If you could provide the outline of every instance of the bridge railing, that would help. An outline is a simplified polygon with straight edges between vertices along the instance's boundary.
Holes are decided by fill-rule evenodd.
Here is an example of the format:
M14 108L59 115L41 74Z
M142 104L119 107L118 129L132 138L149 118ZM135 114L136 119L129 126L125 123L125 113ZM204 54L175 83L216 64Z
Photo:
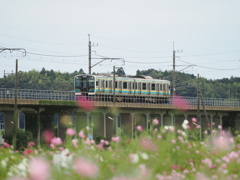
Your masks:
M18 89L18 99L34 99L53 100L70 100L74 101L75 99L75 95L74 91L64 91L48 90L44 90L26 89ZM15 97L15 93L14 89L0 88L0 98L13 98Z
M76 100L74 91L66 91L46 90L24 89L18 89L18 99L32 99L53 100L70 100L72 101ZM203 97L203 102L205 106L220 106L229 107L231 106L236 107L240 107L240 99L235 99L215 98L211 98ZM157 102L149 98L144 99L142 98L129 97L128 99L123 100L124 98L120 96L118 96L116 100L117 103L126 103L130 102L141 103L149 103L153 104ZM0 88L0 98L14 98L15 94L14 89L2 88ZM103 102L111 102L114 100L110 97L105 95L99 95L93 99L92 95L87 98ZM178 103L183 103L183 101L186 101L191 105L198 105L198 101L197 97L181 97L184 99L178 99L178 101L182 101ZM172 104L172 100L171 99L167 102L164 101L160 103L167 104ZM202 102L200 99L200 106L202 106Z

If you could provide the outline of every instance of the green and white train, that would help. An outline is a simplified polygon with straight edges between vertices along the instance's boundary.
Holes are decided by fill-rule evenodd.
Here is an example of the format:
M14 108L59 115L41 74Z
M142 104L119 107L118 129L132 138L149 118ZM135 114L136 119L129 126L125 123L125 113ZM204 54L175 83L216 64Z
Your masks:
M142 76L126 77L118 77L116 74L115 79L112 74L102 74L104 73L96 75L90 75L86 74L82 75L77 75L74 77L75 93L76 96L82 95L94 100L108 101L133 102L141 102L160 103L164 103L168 102L171 94L170 89L170 81L167 80L155 79L149 76L145 76L141 75ZM115 86L113 85L115 80Z

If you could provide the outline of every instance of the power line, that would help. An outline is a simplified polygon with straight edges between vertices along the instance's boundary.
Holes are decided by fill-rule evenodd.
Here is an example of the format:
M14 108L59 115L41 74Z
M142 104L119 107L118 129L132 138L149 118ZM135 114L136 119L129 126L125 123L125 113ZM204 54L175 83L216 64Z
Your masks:
M239 70L239 68L233 69L224 69L214 68L202 66L190 63L179 59L179 61L181 61L188 64L199 67L207 69L218 70Z

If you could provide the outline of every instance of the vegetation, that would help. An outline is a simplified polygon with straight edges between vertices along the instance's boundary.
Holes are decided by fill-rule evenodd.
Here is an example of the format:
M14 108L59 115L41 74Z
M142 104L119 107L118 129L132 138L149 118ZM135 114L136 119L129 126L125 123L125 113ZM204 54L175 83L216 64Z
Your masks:
M231 77L230 79L226 78L221 79L217 80L208 79L201 77L199 79L199 83L202 94L204 97L217 98L240 98L240 77ZM198 81L197 77L192 74L188 74L180 72L176 72L176 94L180 95L181 96L187 96L196 97L197 95L197 91ZM158 71L154 69L148 69L150 70L137 71L137 75L147 75L157 79L163 79L170 80L172 83L172 71Z
M43 136L48 144L46 147L36 148L35 142L30 142L24 148L23 152L12 150L10 144L5 142L0 148L0 175L1 179L16 180L24 180L73 179L96 179L103 180L107 179L112 180L159 180L178 179L176 180L191 179L201 180L204 179L240 179L240 173L239 167L240 159L239 155L240 145L240 137L237 132L234 137L224 130L219 125L217 129L207 129L204 133L204 139L200 138L199 133L202 130L199 124L196 129L187 128L175 129L172 126L158 127L159 121L154 118L152 127L148 132L139 126L132 130L136 133L135 139L130 139L124 136L120 138L113 136L110 141L100 137L94 141L87 137L89 127L83 128L79 133L73 128L66 129L66 138L64 142L58 137L54 137L51 132L46 131ZM198 123L196 119L191 120Z
M19 81L18 85L19 89L29 89L52 90L69 91L73 90L73 79L75 75L80 74L84 74L84 71L81 69L72 73L65 72L65 73L58 72L51 70L50 71L43 69L39 72L35 70L32 70L28 72L19 72ZM200 83L200 88L204 97L219 98L240 98L240 77L231 77L230 79L226 78L221 79L217 80L207 79L202 77L199 79ZM197 88L198 82L197 77L192 74L188 74L180 72L176 72L176 94L183 96L188 96L197 97ZM172 81L172 71L164 71L152 69L147 70L137 71L135 75L147 75L157 79L164 79ZM0 78L0 88L14 88L15 84L14 79L15 79L14 75L10 75ZM125 76L125 73L123 69L118 69L115 73L120 76Z

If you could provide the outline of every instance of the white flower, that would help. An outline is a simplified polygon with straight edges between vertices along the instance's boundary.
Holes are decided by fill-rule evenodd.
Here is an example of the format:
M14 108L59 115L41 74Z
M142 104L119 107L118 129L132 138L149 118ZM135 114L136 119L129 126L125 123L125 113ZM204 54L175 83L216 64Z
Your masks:
M73 156L71 155L69 150L68 149L64 149L60 154L53 154L53 162L56 166L67 167L71 164L72 164Z
M182 125L183 129L187 129L188 127L189 121L188 120L184 120Z
M9 172L7 173L9 177L16 176L23 177L27 177L27 171L28 167L27 160L25 157L20 163L16 165L12 165L9 170Z
M142 153L139 155L143 158L142 159L146 160L150 158L149 157L147 153Z
M138 154L131 154L129 155L130 159L130 162L135 164L138 163L139 159L139 158Z
M167 130L170 128L168 126L164 126L164 129Z
M5 168L7 167L7 163L9 159L8 157L4 159L1 161L1 164L4 169Z

